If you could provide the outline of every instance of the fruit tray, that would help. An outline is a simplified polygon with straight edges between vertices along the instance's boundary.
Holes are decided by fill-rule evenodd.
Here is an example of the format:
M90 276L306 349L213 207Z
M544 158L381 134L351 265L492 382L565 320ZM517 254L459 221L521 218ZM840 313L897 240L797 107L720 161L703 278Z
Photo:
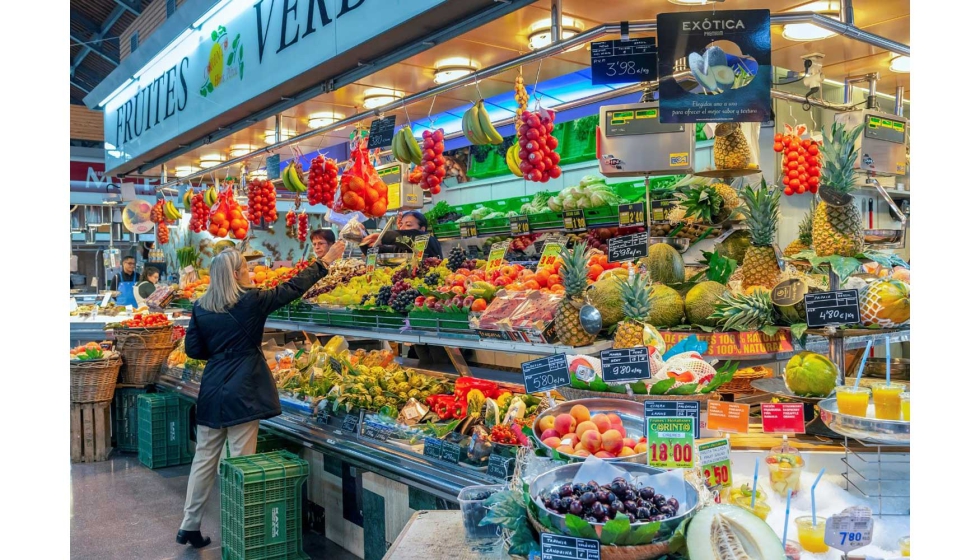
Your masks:
M562 414L569 414L573 407L577 405L585 406L591 415L614 413L620 417L628 438L638 440L644 436L646 431L644 421L644 403L614 398L590 398L566 401L550 409L543 411L539 411L532 426L533 440L537 446L558 456L563 460L577 463L585 460L585 458L554 450L544 444L540 436L543 431L540 424L542 418L548 416L557 417ZM601 460L637 463L642 464L647 462L647 456L645 452L626 457L617 457Z
M910 445L910 422L904 421L880 420L874 417L874 407L873 400L868 406L867 411L868 417L860 417L843 414L839 411L836 398L828 398L819 402L820 416L822 421L834 432L844 436L856 439L862 442L885 445Z

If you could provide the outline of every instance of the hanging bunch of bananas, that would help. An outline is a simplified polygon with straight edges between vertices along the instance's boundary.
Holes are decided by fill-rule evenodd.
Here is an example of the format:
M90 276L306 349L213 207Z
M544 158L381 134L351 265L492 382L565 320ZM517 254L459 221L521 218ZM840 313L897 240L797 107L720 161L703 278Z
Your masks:
M419 166L422 162L422 151L420 146L408 126L403 126L395 135L392 142L392 154L398 161L406 164L411 163Z
M521 69L515 79L514 93L515 92L514 98L518 105L515 114L515 129L519 129L523 122L521 116L527 108L529 99L524 83L523 75Z
M521 177L524 175L521 171L519 166L520 164L520 160L518 154L520 150L520 145L516 142L506 151L506 161L508 169L516 176Z
M170 221L177 221L181 219L181 213L173 203L172 201L168 200L163 204L163 213L165 218Z
M219 195L218 191L213 185L203 191L202 190L203 200L207 208L211 208L217 203Z
M476 145L499 144L503 142L503 138L496 130L493 126L488 113L485 108L484 101L481 99L468 110L464 114L462 121L462 128L466 137L472 144Z
M192 198L194 193L192 188L188 187L182 197L182 203L183 207L186 212L191 212L192 206Z
M307 191L307 186L304 181L304 172L301 164L294 162L290 162L286 169L282 172L282 178L284 187L291 192L302 193Z

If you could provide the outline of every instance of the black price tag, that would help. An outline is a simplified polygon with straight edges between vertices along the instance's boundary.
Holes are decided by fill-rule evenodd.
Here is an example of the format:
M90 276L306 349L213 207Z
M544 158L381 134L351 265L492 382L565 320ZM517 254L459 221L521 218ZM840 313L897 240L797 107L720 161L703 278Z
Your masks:
M530 227L528 217L525 215L510 217L510 223L511 235L518 236L528 235L530 232Z
M598 540L551 534L542 532L540 536L541 550L541 560L600 560L600 544Z
M440 460L442 459L443 441L439 439L430 437L425 437L423 445L423 455L431 458Z
M603 380L607 382L616 382L643 380L651 378L649 352L644 346L636 348L616 349L605 350L600 353L600 357Z
M365 422L362 436L367 439L372 439L381 442L386 442L391 434L390 429L384 426L369 422Z
M616 40L594 42L590 43L591 52L592 85L606 84L635 83L643 81L652 81L657 79L658 56L655 38L638 38L626 41Z
M477 236L477 230L475 222L464 222L459 225L460 233L461 238L471 238Z
M583 231L587 229L584 211L583 209L575 209L573 210L564 210L563 213L564 228L569 231Z
M619 227L633 227L645 225L645 215L643 202L636 202L638 203L619 204Z
M360 416L356 415L349 414L345 416L341 429L343 431L356 434L358 430L359 417Z
M489 457L488 470L487 472L489 476L499 479L506 480L512 472L514 460L513 458L503 456L492 452Z
M329 416L326 410L321 410L317 412L315 419L316 423L322 425L327 425L329 422Z
M613 238L607 240L608 262L616 262L631 261L643 258L648 255L649 236L647 232L642 232L634 234Z
M665 200L652 200L649 205L651 216L651 221L667 221L667 215L672 206L670 202Z
M371 122L367 149L384 148L391 145L394 137L396 116L392 115L380 119L376 119Z
M276 154L266 158L266 164L267 180L275 180L280 178L280 168L281 164L280 155Z
M442 441L441 450L441 460L455 464L456 464L460 461L462 450L458 444L446 441Z
M521 363L521 368L527 393L540 392L571 384L570 380L567 357L564 353Z
M844 290L810 294L805 295L806 322L808 326L812 328L836 325L854 324L860 322L859 298L857 290Z
M694 419L694 435L695 439L700 438L700 404L696 401L673 400L667 401L654 400L652 401L645 401L644 406L645 418L668 418L689 417Z

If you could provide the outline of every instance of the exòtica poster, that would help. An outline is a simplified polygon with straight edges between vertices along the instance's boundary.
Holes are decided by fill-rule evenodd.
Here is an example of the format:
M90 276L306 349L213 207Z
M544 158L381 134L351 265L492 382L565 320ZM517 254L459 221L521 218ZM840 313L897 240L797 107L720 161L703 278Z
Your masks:
M658 40L660 52L659 62L661 122L678 123L711 122L763 122L770 119L771 57L770 10L733 10L677 13L662 13L657 17Z

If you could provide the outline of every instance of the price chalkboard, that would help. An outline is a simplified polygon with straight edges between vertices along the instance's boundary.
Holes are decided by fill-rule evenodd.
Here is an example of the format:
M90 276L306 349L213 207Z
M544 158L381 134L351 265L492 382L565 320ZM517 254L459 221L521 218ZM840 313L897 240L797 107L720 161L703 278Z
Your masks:
M605 350L600 353L600 357L602 372L602 377L605 382L612 382L633 381L651 378L650 368L649 351L644 347L637 348L615 349Z
M267 180L275 180L280 178L280 170L281 164L280 155L276 154L266 158L266 164Z
M391 145L394 137L396 116L392 115L381 119L376 119L371 122L367 149L383 148Z
M356 415L349 414L345 416L341 429L343 431L356 434L358 430L359 418L360 416Z
M655 38L638 38L624 41L618 40L603 41L590 43L591 52L592 85L627 83L637 83L643 81L652 81L657 79L658 56Z
M569 231L583 231L587 229L584 211L583 209L575 209L573 210L564 210L563 213L564 228Z
M362 434L363 438L370 439L382 442L386 442L391 434L390 429L386 427L370 422L365 422Z
M316 413L315 422L318 424L323 425L327 425L329 421L329 415L326 410L321 410Z
M510 224L511 234L515 236L520 236L530 234L530 229L528 217L525 215L510 217Z
M649 235L646 231L633 234L609 239L607 243L608 259L609 262L616 262L631 261L643 258L648 255Z
M644 204L641 201L636 203L624 204L619 205L619 227L628 227L643 226L645 222Z
M564 353L521 363L521 368L527 394L554 389L563 386L570 385L570 381L567 357Z
M598 540L551 534L542 532L540 536L541 550L541 560L600 560L600 544Z
M645 418L652 418L681 417L689 417L694 419L694 435L695 439L700 439L700 404L696 401L689 401L679 400L673 401L654 400L650 401L645 401L644 406Z
M471 238L477 236L477 230L475 222L471 222L463 222L459 225L460 233L460 238Z
M434 459L441 460L442 458L443 441L439 439L425 436L423 444L423 455Z
M446 441L442 441L441 452L441 460L456 464L460 461L462 450L458 444Z
M514 460L513 458L503 456L492 452L489 457L488 470L487 472L489 476L500 479L506 480L512 472Z
M806 324L812 328L834 325L854 324L860 321L859 297L857 290L843 290L810 294L805 295Z

